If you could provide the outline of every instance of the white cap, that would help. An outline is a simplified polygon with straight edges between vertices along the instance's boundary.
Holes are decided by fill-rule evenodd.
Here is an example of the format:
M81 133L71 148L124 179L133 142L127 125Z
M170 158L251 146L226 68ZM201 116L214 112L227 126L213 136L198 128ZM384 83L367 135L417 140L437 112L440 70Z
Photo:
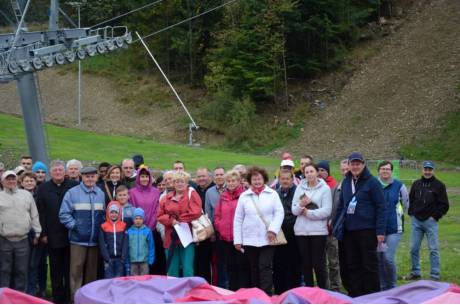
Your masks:
M25 168L22 166L21 165L17 166L14 170L14 171L16 175L23 172L24 170L25 172Z
M2 181L6 179L8 176L12 176L17 177L16 173L13 171L11 170L7 170L9 171L6 171L2 174L1 179Z
M295 165L293 161L288 159L284 160L283 159L280 166L282 167L285 166L295 167Z

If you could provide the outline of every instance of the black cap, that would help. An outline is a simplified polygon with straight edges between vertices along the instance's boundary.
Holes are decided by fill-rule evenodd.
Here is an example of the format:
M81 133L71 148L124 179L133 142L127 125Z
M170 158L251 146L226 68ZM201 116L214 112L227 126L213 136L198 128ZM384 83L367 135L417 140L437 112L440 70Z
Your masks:
M358 152L354 152L349 155L348 160L349 162L354 161L360 161L364 163L365 162L364 158L362 154Z

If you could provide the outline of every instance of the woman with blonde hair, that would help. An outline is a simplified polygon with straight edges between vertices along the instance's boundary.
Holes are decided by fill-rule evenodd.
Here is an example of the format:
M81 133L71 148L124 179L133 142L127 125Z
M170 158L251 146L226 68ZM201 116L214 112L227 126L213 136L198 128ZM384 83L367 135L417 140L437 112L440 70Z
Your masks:
M174 224L187 223L191 230L191 222L199 218L202 212L202 203L199 194L192 188L188 186L190 176L187 172L175 172L172 178L174 190L166 194L160 201L158 212L158 221L165 226L165 236L163 245L166 250L167 266L167 274L171 276L179 277L180 266L182 266L182 276L187 277L194 276L195 246L193 242L184 248L178 238L174 228Z

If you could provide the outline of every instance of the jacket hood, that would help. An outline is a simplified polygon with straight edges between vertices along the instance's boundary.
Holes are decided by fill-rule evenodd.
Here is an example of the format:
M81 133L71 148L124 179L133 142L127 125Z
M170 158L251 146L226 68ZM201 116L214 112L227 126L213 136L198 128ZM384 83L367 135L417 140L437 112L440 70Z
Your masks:
M152 184L153 180L149 169L147 166L142 166L137 170L136 181L136 188L140 189L141 190L148 190L152 188L153 187ZM141 174L147 174L149 178L149 184L146 186L142 186L140 183L140 178Z
M326 182L322 179L318 178L318 183L313 187L308 186L308 183L306 179L302 179L302 180L298 187L299 187L305 190L313 190L318 189L324 186L324 185L327 186Z
M125 231L126 227L126 223L124 223L121 219L121 211L122 207L120 205L117 201L111 201L108 205L106 211L106 222L102 223L101 227L104 232L110 232L112 233L121 232ZM119 212L120 210L118 219L114 222L110 219L110 213L111 207L116 207L117 205Z
M244 185L240 185L232 192L231 193L228 189L222 193L221 197L224 199L229 200L234 200L239 198L241 194L245 191L245 188L242 186Z
M122 208L118 201L110 201L108 205L107 204L106 213L106 222L108 222L113 223L113 222L110 218L110 211L114 208L118 208L119 213L119 217L118 218L116 222L115 220L115 223L120 222L122 221L120 220L121 210Z

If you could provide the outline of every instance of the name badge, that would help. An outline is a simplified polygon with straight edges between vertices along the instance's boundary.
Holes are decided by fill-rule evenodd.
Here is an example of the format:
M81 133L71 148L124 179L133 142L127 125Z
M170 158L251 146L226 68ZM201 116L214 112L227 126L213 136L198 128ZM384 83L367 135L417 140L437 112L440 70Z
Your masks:
M348 206L347 213L348 214L354 214L355 212L356 207L357 203L356 195L355 197L354 195L350 202Z

